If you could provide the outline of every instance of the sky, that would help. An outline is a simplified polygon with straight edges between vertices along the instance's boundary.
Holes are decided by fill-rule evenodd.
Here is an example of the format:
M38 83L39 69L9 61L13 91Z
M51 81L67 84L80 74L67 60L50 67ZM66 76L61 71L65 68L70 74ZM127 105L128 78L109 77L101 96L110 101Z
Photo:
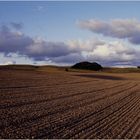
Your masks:
M121 66L125 67L130 66L138 66L140 61L140 2L138 1L132 2L134 1L125 2L119 1L115 2L111 1L76 1L78 2L72 1L25 1L19 2L21 1L0 1L0 64L30 64L45 65L49 64L56 65L72 65L77 62L84 61L97 62L104 66Z

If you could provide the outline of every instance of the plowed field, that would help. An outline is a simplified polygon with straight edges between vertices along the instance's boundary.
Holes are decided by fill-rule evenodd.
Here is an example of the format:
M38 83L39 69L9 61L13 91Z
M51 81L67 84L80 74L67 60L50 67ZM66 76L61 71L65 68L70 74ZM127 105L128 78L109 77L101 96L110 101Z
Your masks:
M95 73L61 72L62 71L54 72L48 72L24 70L0 70L0 138L58 138L90 138L127 138L140 139L140 74L117 74Z

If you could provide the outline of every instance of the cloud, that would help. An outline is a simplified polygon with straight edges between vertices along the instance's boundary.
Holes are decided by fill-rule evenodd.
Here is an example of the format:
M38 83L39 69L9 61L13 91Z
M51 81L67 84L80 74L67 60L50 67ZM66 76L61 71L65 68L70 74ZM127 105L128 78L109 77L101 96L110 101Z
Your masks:
M17 63L14 61L7 61L1 65L12 65Z
M43 60L45 58L49 58L53 59L54 58L63 57L68 55L72 53L78 53L80 51L78 47L77 49L77 46L72 46L67 43L61 42L53 42L47 41L43 39L39 38L40 39L36 38L33 43L29 46L28 45L27 51L27 55L30 57L34 58L36 60Z
M135 19L114 19L107 22L105 21L93 19L89 20L85 20L81 21L78 22L78 26L84 29L86 29L95 33L101 34L105 36L114 37L121 39L126 39L124 38L129 39L127 40L133 44L140 44L140 21Z
M88 61L89 60L92 60L99 61L106 65L116 65L119 61L120 63L125 62L127 64L136 59L140 59L140 57L137 56L140 54L140 50L130 47L126 47L126 45L121 42L115 41L112 42L107 43L109 42L107 42L103 45L98 45L93 49L94 50L90 52L86 52L87 56Z
M75 46L69 46L69 44L62 42L50 42L45 40L41 38L35 38L29 37L29 36L22 33L23 32L15 31L11 30L8 26L4 26L4 25L0 27L0 52L5 54L5 56L7 56L12 53L16 53L20 55L23 55L35 60L42 61L48 59L56 60L56 58L61 57L63 57L72 53L78 53L80 50Z
M104 65L109 65L107 66L114 65L118 65L118 63L126 65L133 65L133 64L137 65L140 63L138 62L140 59L140 50L139 48L135 48L126 44L122 42L124 41L113 41L109 42L104 40L88 40L79 43L79 46L84 46L82 47L81 48L81 59L83 56L83 60L92 61L90 62L96 61ZM78 42L77 43L78 45Z
M6 54L13 52L13 53L16 52L22 54L24 54L26 49L26 47L27 47L33 43L33 39L30 37L25 35L21 32L17 31L12 31L8 26L4 26L4 25L0 27L0 52L2 52Z
M77 62L83 61L85 59L84 56L81 55L81 53L71 53L65 56L61 56L56 58L56 57L50 59L54 62L59 63L69 64L73 64Z
M80 61L92 61L90 62L96 61L102 64L107 66L114 65L139 65L140 57L140 49L131 46L130 47L128 43L123 43L123 41L122 40L118 41L107 41L96 38L93 38L85 40L71 40L64 42L60 42L48 41L44 39L40 38L34 38L27 35L21 32L16 30L13 30L9 27L4 25L0 27L0 53L4 54L4 56L8 58L8 61L10 61L10 58L16 57L17 60L18 56L20 58L22 57L27 58L28 62L30 58L34 62L40 62L40 61L52 63L63 64L73 64Z

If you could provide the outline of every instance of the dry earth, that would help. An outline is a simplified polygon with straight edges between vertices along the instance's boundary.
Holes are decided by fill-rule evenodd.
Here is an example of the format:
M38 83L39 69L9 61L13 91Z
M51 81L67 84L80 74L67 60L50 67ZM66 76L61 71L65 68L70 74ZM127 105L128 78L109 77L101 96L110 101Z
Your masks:
M59 71L53 72L49 71L11 70L0 70L0 138L127 138L140 139L140 73L122 74L93 73L63 72Z

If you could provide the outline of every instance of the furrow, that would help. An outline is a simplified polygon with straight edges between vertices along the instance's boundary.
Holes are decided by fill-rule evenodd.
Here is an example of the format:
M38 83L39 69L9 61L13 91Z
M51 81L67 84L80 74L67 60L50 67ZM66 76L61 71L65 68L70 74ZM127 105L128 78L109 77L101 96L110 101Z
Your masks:
M115 112L112 117L111 115L108 119L107 117L106 120L102 120L100 123L101 125L93 127L96 129L91 129L91 134L88 130L88 135L87 133L85 137L84 135L84 138L88 137L89 138L112 138L115 132L114 129L116 126L116 129L120 122L121 124L121 121L124 125L123 121L127 118L132 116L133 114L134 109L136 111L138 111L137 104L135 103L139 103L139 102L138 98L137 100L132 100L134 101L130 103L132 104L128 103L130 104L126 107L122 106L124 107L119 111ZM123 108L125 109L123 110L122 110ZM130 113L131 110L131 115Z
M70 106L67 106L67 103L65 106L63 105L62 107L62 100L60 106L61 107L58 107L58 103L57 102L56 106L51 106L56 110L53 110L53 113L50 109L50 107L46 108L44 108L44 112L46 110L47 110L47 114L40 115L41 116L34 118L36 117L31 117L29 120L35 120L49 115L53 115L57 113L63 113L69 110L75 109L80 107L84 107L85 105L89 105L94 103L102 99L106 99L105 98L106 96L103 98L102 97L104 93L103 94L101 93L99 94L100 96L98 97L98 94L99 93L94 94L93 96L97 96L95 99L95 97L92 99L93 98L89 96L89 98L87 94L86 97L83 98L79 100L80 99L76 100L75 99L74 101L72 97L72 101L70 99ZM22 120L24 123L28 121L28 120L22 119ZM120 89L116 94L122 92ZM43 110L39 111L41 110L39 110L38 114L40 114ZM77 102L77 106L75 106L75 102ZM19 123L17 122L15 123L13 123L17 125ZM112 94L111 92L111 95L107 95L111 97ZM69 100L64 102L68 103ZM86 98L88 97L89 99L87 100ZM80 102L85 102L81 104ZM22 123L20 120L20 124ZM51 112L48 111L50 110ZM126 90L125 88L124 90ZM12 120L11 122L13 122Z
M110 87L97 90L94 90L86 92L82 92L68 95L58 97L54 98L56 97L49 99L45 99L37 101L24 102L22 103L23 102L14 104L10 105L12 104L9 105L5 104L6 105L2 104L0 105L0 109L7 109L11 108L25 106L23 105L37 104L44 102L50 102L48 101L58 100L71 97L80 95L89 93L94 92L102 91L108 89L110 89L122 86L123 85L119 85L111 87Z
M97 123L96 122L93 122L93 123L91 122L91 123L89 123L91 127L88 127L89 129L85 129L86 131L83 130L83 132L82 133L81 132L78 132L81 133L81 135L79 135L77 134L78 136L81 137L82 133L85 133L85 135L84 138L88 138L91 135L90 131L93 131L94 129L97 129L98 130L99 129L100 130L101 127L103 126L100 127L100 125L99 125L102 121L105 121L105 119L108 119L108 117L110 117L115 114L115 113L121 110L117 110L116 112L113 112L113 110L111 110L113 113L109 115L109 116L102 119L102 118L99 121L97 121ZM119 108L119 109L122 109L124 106L122 106L122 108ZM107 111L104 110L104 111L107 114ZM88 124L88 119L87 122L84 123ZM104 115L104 114L100 114L100 115ZM128 105L129 108L130 106ZM133 102L131 101L133 103ZM97 118L95 117L95 118ZM106 125L106 123L105 124ZM92 127L94 127L92 128ZM127 105L127 104L126 104ZM112 107L111 108L112 108ZM92 118L91 118L92 119ZM89 120L90 121L90 120ZM110 122L111 123L111 122ZM83 124L84 125L84 124ZM94 125L93 125L94 124ZM103 125L103 124L102 124ZM99 128L98 128L99 127ZM96 132L96 131L95 132Z
M93 116L93 115L101 112L105 110L103 109L105 109L112 106L112 105L117 103L121 101L122 100L123 100L131 95L130 93L127 97L125 97L118 101L104 108L99 111L94 111L96 112L90 113L90 114L83 117L80 116L80 118L76 118L73 120L66 122L68 123L63 124L59 125L61 124L58 124L58 129L55 125L56 129L53 130L53 132L49 132L53 134L57 132L56 131L57 129L62 131L64 131L62 130L67 128L65 126L69 127L67 126L76 126L74 125L78 123L82 123L82 121L86 120L84 119L88 119L88 118Z
M137 115L133 114L132 118L127 120L126 123L127 121L127 125L121 128L123 129L120 130L120 134L119 132L118 136L115 136L117 137L115 138L124 139L127 133L131 131L131 130L136 124L139 120L140 118L138 116L140 112L140 107L138 111L137 109L137 114L135 114ZM128 124L129 124L129 125L128 126ZM126 126L127 126L127 127L126 128Z

